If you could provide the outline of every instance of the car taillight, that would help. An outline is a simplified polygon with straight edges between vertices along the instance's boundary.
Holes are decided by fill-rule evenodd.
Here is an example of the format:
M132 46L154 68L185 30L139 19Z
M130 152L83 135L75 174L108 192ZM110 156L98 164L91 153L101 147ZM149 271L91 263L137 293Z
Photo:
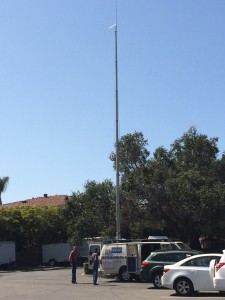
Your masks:
M164 268L163 270L163 274L167 273L170 269L168 268Z
M225 262L218 262L220 263L216 264L215 268L216 270L216 272L223 266L225 265Z
M147 261L143 261L141 265L144 266L148 265L150 263Z

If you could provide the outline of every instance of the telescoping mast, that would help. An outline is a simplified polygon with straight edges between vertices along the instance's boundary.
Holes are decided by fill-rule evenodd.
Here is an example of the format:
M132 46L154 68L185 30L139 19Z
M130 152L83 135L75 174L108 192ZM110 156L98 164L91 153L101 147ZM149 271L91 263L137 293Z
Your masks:
M120 195L119 191L120 187L119 168L119 124L119 119L118 114L119 116L118 93L118 64L117 45L117 23L113 25L108 29L114 28L115 36L115 92L116 112L116 141L115 145L116 149L116 240L120 240L121 238L121 228L120 230L121 225L121 221L120 202Z
M117 23L115 26L115 87L116 107L116 238L117 240L121 239L121 228L120 230L121 225L121 221L120 202L120 195L119 190L120 186L119 173L119 135L118 130L119 132L118 117L118 110L119 112L118 103L118 67L117 48Z

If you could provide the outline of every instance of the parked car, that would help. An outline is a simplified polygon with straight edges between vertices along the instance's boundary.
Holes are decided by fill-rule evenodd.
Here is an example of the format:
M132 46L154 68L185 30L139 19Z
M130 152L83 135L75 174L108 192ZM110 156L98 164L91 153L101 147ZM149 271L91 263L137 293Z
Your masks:
M151 253L142 263L141 269L140 272L140 279L144 281L151 282L152 282L155 287L156 288L160 288L162 287L161 280L161 276L163 275L163 271L164 265L168 264L172 264L177 262L188 257L202 253L202 252L194 250L169 250L165 251L161 250L163 251L156 251Z
M187 258L176 263L172 265L164 265L163 275L161 278L162 284L165 288L174 289L176 293L182 296L187 296L192 294L195 292L207 290L208 291L215 291L216 289L214 288L213 281L210 275L210 261L214 259L218 263L222 255L214 253L210 254L208 253L206 254L201 254L191 257Z
M221 258L218 263L214 260L213 259L210 263L210 274L213 281L214 288L219 291L225 291L225 250L223 250L223 253Z

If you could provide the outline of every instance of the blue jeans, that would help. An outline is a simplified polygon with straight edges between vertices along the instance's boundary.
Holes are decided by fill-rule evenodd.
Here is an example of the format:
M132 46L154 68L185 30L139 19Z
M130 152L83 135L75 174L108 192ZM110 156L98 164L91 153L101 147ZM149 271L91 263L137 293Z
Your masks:
M96 285L98 277L98 265L93 265L93 284Z
M72 263L72 283L75 283L76 281L76 274L77 264L76 263Z

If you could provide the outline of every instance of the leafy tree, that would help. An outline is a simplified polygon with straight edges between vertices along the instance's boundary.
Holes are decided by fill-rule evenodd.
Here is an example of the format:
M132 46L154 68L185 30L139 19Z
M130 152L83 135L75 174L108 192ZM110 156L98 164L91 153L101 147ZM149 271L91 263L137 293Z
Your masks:
M128 134L122 137L119 143L119 148L121 184L120 194L121 212L121 232L123 237L130 238L145 238L148 234L151 226L150 223L149 215L147 216L145 207L146 203L146 193L147 189L146 180L148 176L148 171L147 167L150 153L147 148L148 143L144 138L142 132L136 132L133 134ZM115 153L111 153L110 158L113 161L115 169L116 157ZM154 226L154 230L156 230L156 226Z
M9 181L9 177L7 176L0 178L0 205L2 205L2 200L1 195L4 191L5 192L6 189Z
M174 142L170 151L171 159L171 167L169 170L169 175L165 181L164 187L165 189L165 198L161 202L164 213L171 217L180 233L184 236L189 236L193 230L198 231L205 231L212 234L214 230L214 216L222 209L224 212L225 194L224 180L218 176L218 169L223 168L217 157L219 151L216 144L219 138L214 138L208 139L207 135L198 134L196 129L193 127L179 139Z
M146 162L150 153L149 152L146 147L148 145L147 140L145 140L142 133L140 132L136 132L133 134L128 134L122 137L121 138L119 142L119 165L120 173L123 174L128 174L144 165L145 165ZM116 155L113 151L110 156L110 160L114 162L114 170L116 167Z
M66 225L65 221L59 213L59 207L47 207L25 206L12 208L4 207L0 208L0 240L12 240L16 242L17 248L17 253L29 253L40 252L42 244L46 243L67 242L68 240L66 233Z
M87 181L84 187L84 192L80 193L81 192L73 193L72 195L66 203L65 207L61 208L61 212L64 217L67 221L68 235L71 242L74 243L78 241L83 238L101 236L112 235L115 231L115 188L110 180L106 180L101 183L97 183L94 181Z
M223 153L221 160L217 158L219 150L217 146L218 138L208 138L206 135L198 134L196 128L192 127L182 137L174 142L169 150L162 147L157 148L153 154L152 158L149 157L149 153L146 148L147 142L140 133L130 134L122 138L119 145L120 149L121 192L121 205L122 223L129 224L126 228L126 232L131 236L151 234L159 232L178 237L184 240L188 240L190 236L204 231L210 234L221 231L223 227L223 219L225 204L225 157ZM221 216L221 221L214 222L214 220L214 215ZM110 158L115 162L115 154L111 154Z

